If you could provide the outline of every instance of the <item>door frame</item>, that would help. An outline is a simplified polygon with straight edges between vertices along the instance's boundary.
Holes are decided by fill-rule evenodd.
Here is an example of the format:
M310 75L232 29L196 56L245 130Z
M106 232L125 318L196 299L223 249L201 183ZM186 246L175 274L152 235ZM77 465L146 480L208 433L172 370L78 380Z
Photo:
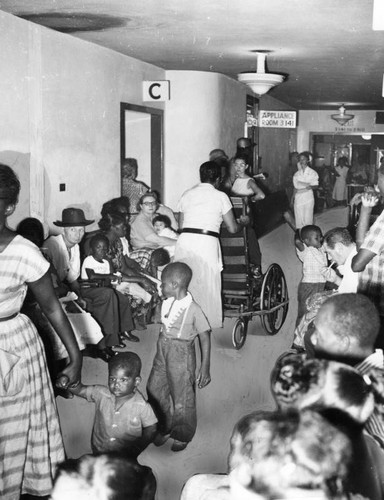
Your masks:
M151 115L150 116L151 146L151 172L150 170L151 181L150 185L151 189L158 192L162 201L164 193L164 163L163 159L164 143L163 133L164 127L164 121L163 119L164 111L161 109L121 102L120 105L120 169L122 168L123 161L126 157L126 149L125 138L126 134L125 125L125 111L132 111ZM120 179L122 178L122 171L120 170Z

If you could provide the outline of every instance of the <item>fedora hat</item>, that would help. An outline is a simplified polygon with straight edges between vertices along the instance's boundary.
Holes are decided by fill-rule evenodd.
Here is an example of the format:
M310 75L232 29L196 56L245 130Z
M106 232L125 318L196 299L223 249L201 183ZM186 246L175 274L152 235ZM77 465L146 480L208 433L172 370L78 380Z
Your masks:
M95 220L86 220L83 210L78 208L74 208L70 207L72 208L67 208L62 210L62 220L53 222L54 225L61 227L84 226L92 224Z

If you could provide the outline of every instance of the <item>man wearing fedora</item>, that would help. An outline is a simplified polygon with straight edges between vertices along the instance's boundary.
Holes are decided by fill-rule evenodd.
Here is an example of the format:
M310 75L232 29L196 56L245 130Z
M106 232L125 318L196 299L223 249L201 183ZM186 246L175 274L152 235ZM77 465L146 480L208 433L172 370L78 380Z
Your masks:
M129 332L134 328L130 306L128 298L108 287L99 287L81 288L78 280L81 268L79 244L85 233L85 227L93 223L95 221L86 219L83 210L71 207L62 210L62 220L53 222L57 226L63 228L63 232L58 235L49 237L44 244L46 254L56 269L59 280L78 296L79 305L89 310L101 326L104 337L102 341L98 344L98 348L103 352L104 358L108 358L113 354L112 347L120 345L119 333L124 331Z

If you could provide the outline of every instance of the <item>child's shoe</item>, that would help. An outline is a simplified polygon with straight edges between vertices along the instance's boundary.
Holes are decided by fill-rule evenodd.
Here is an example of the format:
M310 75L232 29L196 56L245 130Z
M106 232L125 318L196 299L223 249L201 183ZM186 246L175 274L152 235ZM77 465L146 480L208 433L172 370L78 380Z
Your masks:
M158 447L161 446L167 442L170 437L170 434L166 434L166 435L159 433L157 433L157 434L153 441L154 445Z
M188 443L189 442L183 442L176 440L175 439L171 447L171 450L175 452L181 451L185 449L187 447Z

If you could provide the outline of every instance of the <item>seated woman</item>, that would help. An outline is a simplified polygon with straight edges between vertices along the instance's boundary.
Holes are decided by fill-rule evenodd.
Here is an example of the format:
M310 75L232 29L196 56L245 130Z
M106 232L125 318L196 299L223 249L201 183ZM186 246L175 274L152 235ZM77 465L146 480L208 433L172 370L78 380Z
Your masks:
M123 282L116 287L118 291L130 296L131 300L131 305L136 329L145 329L147 316L151 312L152 308L156 303L158 298L155 286L152 281L145 274L143 270L134 259L125 255L121 239L125 237L127 231L126 220L120 213L107 213L98 223L102 232L107 238L109 242L109 246L106 254L112 265L112 269L114 273L121 273ZM153 296L149 301L145 299L149 294ZM137 288L138 284L141 289L139 294ZM128 336L132 337L132 333ZM136 284L136 287L131 285Z
M166 246L175 246L176 240L160 236L155 232L152 221L155 216L158 206L158 199L156 193L152 192L147 192L140 198L139 207L140 211L131 226L131 236L130 238L133 249L140 249L144 248L155 249L162 248Z

